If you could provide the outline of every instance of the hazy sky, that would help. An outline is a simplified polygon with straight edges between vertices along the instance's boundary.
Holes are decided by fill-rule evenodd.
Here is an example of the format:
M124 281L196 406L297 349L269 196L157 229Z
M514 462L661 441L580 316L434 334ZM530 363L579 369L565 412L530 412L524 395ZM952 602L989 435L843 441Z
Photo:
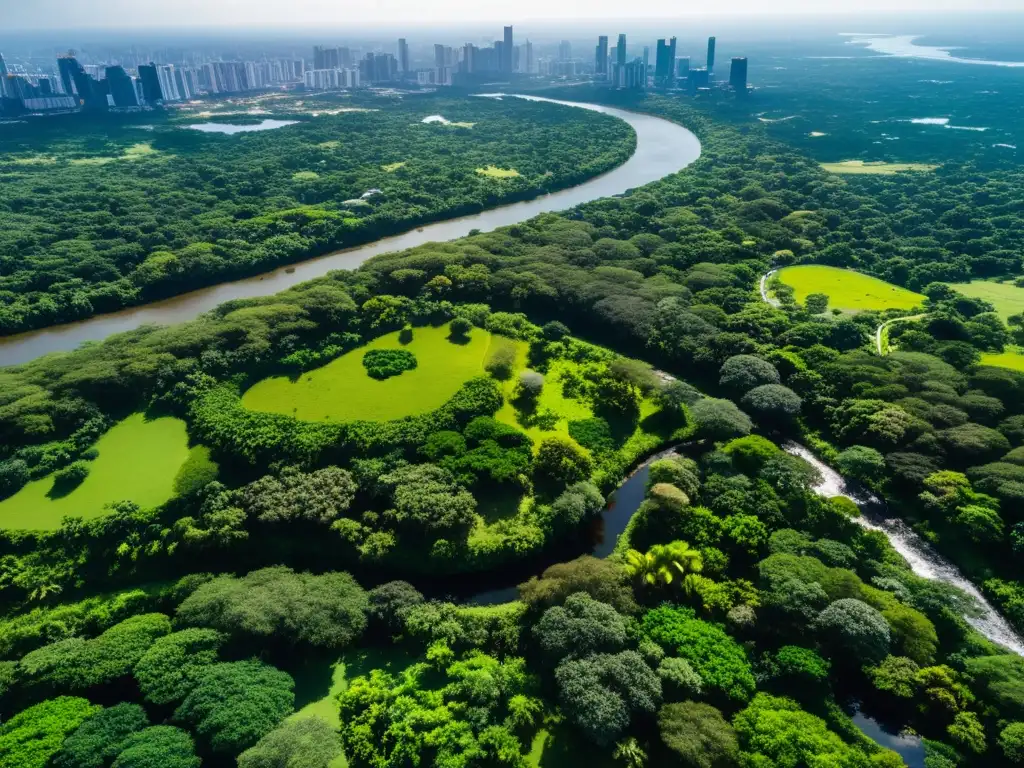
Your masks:
M165 2L129 0L0 0L0 17L8 29L31 29L89 27L172 27L281 25L321 25L335 27L349 24L462 23L478 21L504 21L510 23L547 19L586 20L625 18L674 18L698 15L703 10L712 15L818 13L851 14L909 11L937 12L954 11L1014 11L1024 9L1024 0L727 0L685 4L680 0L645 0L631 3L620 0L172 0Z

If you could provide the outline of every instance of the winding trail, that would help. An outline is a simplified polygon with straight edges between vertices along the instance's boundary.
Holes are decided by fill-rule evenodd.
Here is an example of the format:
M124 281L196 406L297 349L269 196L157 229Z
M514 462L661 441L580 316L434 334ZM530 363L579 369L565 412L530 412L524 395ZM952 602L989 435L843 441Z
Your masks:
M476 214L438 222L370 243L282 267L265 274L219 284L162 301L97 316L78 322L0 338L0 366L23 363L50 352L72 350L84 342L101 340L112 334L154 324L165 325L187 321L229 300L270 295L338 269L354 269L373 256L406 249L427 243L448 241L468 235L474 230L488 231L528 220L542 213L560 211L594 200L623 194L686 168L700 157L701 145L696 136L681 125L659 117L595 104L570 102L524 95L526 100L547 102L604 113L627 122L636 133L636 148L633 155L620 166L577 186L527 201L505 205ZM502 98L502 94L488 94L495 98Z
M875 342L876 350L879 356L884 356L887 352L883 345L883 335L885 330L890 326L898 322L919 320L925 316L923 313L917 315L895 318L887 321L881 324L876 331L875 338Z
M776 269L772 269L761 277L760 282L760 292L763 301L773 307L777 308L782 305L778 300L771 297L768 292L768 283L772 276L776 274L777 270Z

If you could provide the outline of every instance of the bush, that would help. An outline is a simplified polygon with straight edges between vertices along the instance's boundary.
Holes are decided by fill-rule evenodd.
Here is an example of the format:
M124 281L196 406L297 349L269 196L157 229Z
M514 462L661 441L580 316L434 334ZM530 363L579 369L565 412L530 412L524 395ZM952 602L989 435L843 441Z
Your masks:
M772 384L779 384L781 380L780 374L774 365L762 358L752 355L737 355L726 360L720 370L719 384L737 394L741 394L761 385Z
M751 419L730 400L710 398L703 398L691 407L691 414L696 425L696 436L714 440L727 440L749 434L753 426Z
M46 768L50 763L51 758L59 752L67 736L72 733L85 721L102 709L82 698L61 696L33 706L13 716L0 726L0 768Z
M667 704L660 709L658 716L658 724L663 744L685 765L694 768L724 768L735 764L739 755L739 747L736 734L719 710L709 705L689 701L683 703Z
M862 601L852 598L844 598L831 603L818 617L814 623L815 628L832 647L836 653L859 665L879 662L889 653L891 630L881 613Z
M54 475L53 490L64 495L72 491L80 485L88 477L90 470L90 466L88 461L79 460L58 471Z
M485 369L493 378L504 381L511 377L516 363L517 353L515 345L507 341L502 341L492 352L485 364Z
M463 317L456 317L451 320L449 327L451 337L455 339L467 339L473 327L469 320Z
M30 472L26 463L20 459L10 459L0 462L0 501L18 492L30 480Z
M517 391L517 398L533 404L540 397L544 384L544 376L536 371L526 370L520 373Z
M368 375L375 379L381 380L386 379L417 367L417 361L415 356L412 352L402 349L372 349L364 353L362 361Z

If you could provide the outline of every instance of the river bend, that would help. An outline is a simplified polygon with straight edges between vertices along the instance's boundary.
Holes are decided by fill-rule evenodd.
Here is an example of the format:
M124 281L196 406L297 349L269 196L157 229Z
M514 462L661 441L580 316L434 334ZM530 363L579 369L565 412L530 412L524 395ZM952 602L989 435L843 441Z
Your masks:
M526 201L502 206L476 214L442 221L366 244L279 268L261 275L218 284L161 301L90 318L77 322L0 338L0 365L20 364L51 352L72 350L84 342L101 340L113 334L152 324L165 325L188 321L228 300L270 295L338 269L354 269L372 257L433 242L453 240L467 235L474 230L487 231L525 221L543 213L564 210L589 201L622 194L682 170L700 157L702 145L693 133L677 124L658 117L595 104L577 103L534 97L521 97L600 112L626 121L636 132L636 151L626 162L614 169L574 187Z

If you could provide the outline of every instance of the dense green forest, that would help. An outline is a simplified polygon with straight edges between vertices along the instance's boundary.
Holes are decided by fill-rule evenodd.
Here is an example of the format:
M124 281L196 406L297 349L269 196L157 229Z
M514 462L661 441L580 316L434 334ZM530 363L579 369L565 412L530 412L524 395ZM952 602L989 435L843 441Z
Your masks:
M0 766L289 765L411 766L679 765L699 768L896 767L902 760L859 732L852 708L921 735L927 768L1024 765L1024 659L982 637L970 624L971 600L957 590L915 575L882 533L858 526L853 502L816 495L817 471L778 446L798 438L849 477L888 499L890 509L957 562L1018 627L1024 631L1024 584L1016 556L1024 545L1024 373L981 365L981 357L1019 340L1022 325L940 283L1020 273L1020 170L960 162L926 175L841 177L723 109L665 97L620 97L617 103L677 120L699 134L704 154L691 168L634 192L492 232L385 256L270 297L234 301L180 327L145 328L0 372L0 498L47 477L67 497L96 459L89 450L111 424L137 411L179 418L209 457L190 464L170 501L153 509L122 502L94 520L67 519L56 531L7 530L0 543L0 650L4 710L14 713L0 728ZM443 406L387 421L311 421L245 407L245 392L270 376L308 383L391 333L411 350L426 328L446 328L449 345L490 338L481 374L469 376ZM862 270L927 296L919 318L892 326L890 354L874 351L874 331L897 311L831 312L826 297L764 303L757 284L770 267L814 262ZM607 496L641 459L673 445L677 451L648 465L642 503L608 558L586 555ZM452 601L466 582L483 589L495 574L520 582L516 600L490 607ZM429 358L408 351L370 357L389 365L380 386L428 371ZM574 99L609 99L608 93L559 90Z
M443 219L571 186L622 163L632 153L636 138L627 124L599 114L555 105L483 99L455 100L424 95L400 99L374 99L359 107L324 99L315 118L309 101L293 115L299 124L236 135L209 134L187 129L199 116L147 117L145 126L119 118L57 120L42 124L5 126L0 159L0 334L75 320L168 296L234 277L252 274ZM225 123L252 122L251 115L204 118ZM435 113L446 117L451 125L420 122ZM497 178L481 171L494 167L513 172ZM298 106L274 102L287 118Z

